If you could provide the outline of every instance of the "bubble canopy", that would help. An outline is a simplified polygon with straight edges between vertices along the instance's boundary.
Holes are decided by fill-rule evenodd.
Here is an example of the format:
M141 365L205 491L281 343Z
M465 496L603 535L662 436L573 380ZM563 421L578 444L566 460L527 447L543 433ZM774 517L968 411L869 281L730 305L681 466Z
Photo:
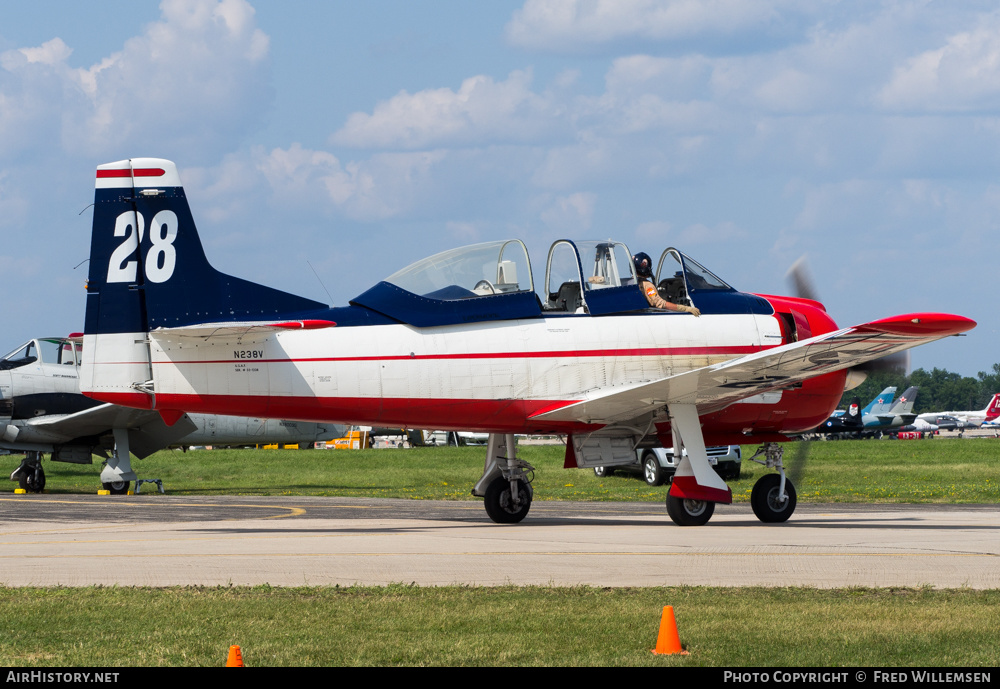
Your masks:
M389 276L384 281L411 293L435 299L451 299L517 292L534 292L530 262L525 245L517 238L466 246L442 252L418 261Z
M651 310L634 274L630 252L624 244L610 240L596 241L557 240L550 248L542 297L536 294L528 252L522 240L506 239L451 249L420 260L389 276L350 302L352 306L366 307L370 316L343 314L336 319L339 324L370 322L369 318L386 318L418 327L427 327L543 317L588 317L629 313L684 315L680 312ZM657 272L658 289L663 297L675 304L695 304L703 314L720 313L772 313L770 305L761 297L740 293L676 249L668 249L662 256Z

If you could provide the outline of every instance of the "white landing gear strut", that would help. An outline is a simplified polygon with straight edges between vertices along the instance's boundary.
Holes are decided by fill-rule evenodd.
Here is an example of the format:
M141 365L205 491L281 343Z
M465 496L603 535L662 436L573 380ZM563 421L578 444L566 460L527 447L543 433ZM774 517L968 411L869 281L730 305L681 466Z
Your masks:
M484 498L485 508L488 515L495 523L508 524L521 522L528 513L533 495L533 491L530 484L533 476L534 467L516 457L515 435L511 434L490 434L483 474L472 490L472 494Z
M113 454L104 464L100 477L104 489L110 491L114 495L123 495L128 493L130 481L136 481L137 477L132 469L130 461L128 433L126 428L113 428L115 446Z
M666 500L667 513L678 526L697 526L706 524L713 514L716 503L730 504L732 500L731 491L709 462L696 405L690 404L668 404L671 422L674 457L681 457L672 481Z

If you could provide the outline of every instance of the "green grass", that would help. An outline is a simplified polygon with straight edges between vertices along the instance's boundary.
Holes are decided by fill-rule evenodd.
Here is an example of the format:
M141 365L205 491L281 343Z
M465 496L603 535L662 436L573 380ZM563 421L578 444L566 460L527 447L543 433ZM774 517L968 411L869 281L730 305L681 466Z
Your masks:
M222 666L230 644L240 645L247 666L432 665L493 666L513 665L798 667L807 666L996 666L997 659L996 629L1000 628L1000 591L893 589L642 588L624 589L515 587L482 588L466 587L426 588L399 585L367 588L88 588L78 589L0 588L0 666ZM680 639L689 656L652 656L663 606L674 607Z
M498 665L799 667L816 666L996 666L1000 615L1000 591L905 589L697 588L420 587L399 585L361 588L0 588L0 665L24 667L59 666L222 666L230 644L240 644L247 666L410 665ZM485 448L421 448L409 450L326 451L233 450L161 452L134 464L141 478L162 478L170 495L327 495L465 500L482 470ZM999 503L1000 441L989 439L938 439L931 441L847 441L812 443L798 490L800 502L874 502ZM641 479L618 475L600 479L588 470L562 470L563 446L522 446L520 455L536 466L536 500L661 501L666 488L649 488ZM48 493L93 493L97 487L99 467L45 462ZM686 656L652 656L663 605L673 605ZM736 501L746 501L754 481L769 470L746 462L742 479L731 483ZM787 445L790 463L804 445Z
M443 500L472 500L471 489L482 473L485 447L358 450L262 450L164 451L132 464L141 478L162 478L166 490L173 495L303 495L405 498ZM799 502L926 503L1000 503L1000 440L991 439L941 439L917 441L845 441L809 443L803 478L796 486ZM640 478L618 475L598 479L590 470L563 470L563 446L522 445L518 453L536 467L534 486L537 500L618 501L662 501L666 488L650 488ZM94 493L98 487L99 465L72 465L45 461L48 493ZM754 482L770 470L746 460L756 448L745 446L743 477L730 483L736 502L748 501ZM786 444L786 462L794 464L805 443Z

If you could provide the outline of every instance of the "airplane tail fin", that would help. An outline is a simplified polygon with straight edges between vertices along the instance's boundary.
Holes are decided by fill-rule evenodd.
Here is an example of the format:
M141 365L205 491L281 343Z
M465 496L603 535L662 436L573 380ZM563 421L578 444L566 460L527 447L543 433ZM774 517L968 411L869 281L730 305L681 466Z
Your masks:
M862 410L862 415L876 415L888 412L892 406L894 397L896 390L896 386L891 386L886 388Z
M171 161L150 158L135 158L98 166L97 171L86 308L84 356L81 385L85 393L106 400L126 404L152 397L143 387L153 378L146 333L159 327L176 327L199 323L238 322L296 318L328 308L323 304L215 271L206 258L175 164ZM153 402L128 405L152 408ZM95 379L95 366L101 366L99 381Z
M863 422L862 413L860 409L860 397L854 397L846 412L843 416L845 426L855 427L859 427L863 426Z
M890 413L899 415L912 413L917 393L919 388L915 386L908 387L897 401L891 408Z
M1000 416L1000 393L996 393L993 397L986 409L985 418L986 421L991 421Z

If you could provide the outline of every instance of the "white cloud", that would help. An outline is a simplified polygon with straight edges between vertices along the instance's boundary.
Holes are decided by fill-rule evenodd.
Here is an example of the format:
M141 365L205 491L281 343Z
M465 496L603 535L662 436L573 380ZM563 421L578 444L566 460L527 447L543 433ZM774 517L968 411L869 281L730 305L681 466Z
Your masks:
M17 51L24 55L28 63L38 63L50 65L67 60L73 51L58 37L44 43L40 47L32 48L22 48Z
M949 36L943 46L917 54L896 69L891 79L878 94L878 101L883 107L893 110L918 110L936 112L963 112L1000 109L1000 13L983 17L976 28Z
M163 0L160 20L147 26L143 34L126 40L122 49L87 68L71 68L67 61L72 51L59 37L37 46L7 51L0 58L0 151L26 146L44 149L59 145L63 153L98 157L136 155L139 149L190 161L211 159L235 147L246 132L260 123L259 114L271 98L267 60L268 38L254 23L254 10L246 0Z
M687 227L678 234L677 245L692 245L710 242L731 242L748 238L750 234L733 222L721 222L710 227L701 223L697 223Z
M729 37L780 30L800 11L800 4L784 0L753 1L741 0L527 0L523 7L515 12L506 29L507 39L518 46L545 51L577 51L592 46L632 39L667 41L685 40L697 37Z
M444 151L378 154L365 160L343 163L329 152L308 149L295 142L290 147L267 150L257 146L248 153L229 154L216 166L183 170L184 185L196 188L209 204L205 216L218 222L254 217L263 203L288 217L303 215L337 215L367 222L399 217L421 211L428 196L433 194L433 171L447 158Z
M457 91L446 88L424 90L413 94L403 91L387 101L379 103L371 114L358 112L351 115L343 127L330 138L334 144L360 148L411 149L509 142L528 142L557 133L556 127L562 113L549 96L534 93L531 89L532 74L528 71L513 71L505 81L497 82L488 76L480 75L465 79Z
M578 237L584 232L588 231L591 227L596 197L593 193L580 192L565 196L557 197L540 215L541 219L550 229L566 233L570 236Z
M475 242L481 239L481 233L476 223L455 221L450 221L446 223L446 228L449 234L458 241L465 243Z

